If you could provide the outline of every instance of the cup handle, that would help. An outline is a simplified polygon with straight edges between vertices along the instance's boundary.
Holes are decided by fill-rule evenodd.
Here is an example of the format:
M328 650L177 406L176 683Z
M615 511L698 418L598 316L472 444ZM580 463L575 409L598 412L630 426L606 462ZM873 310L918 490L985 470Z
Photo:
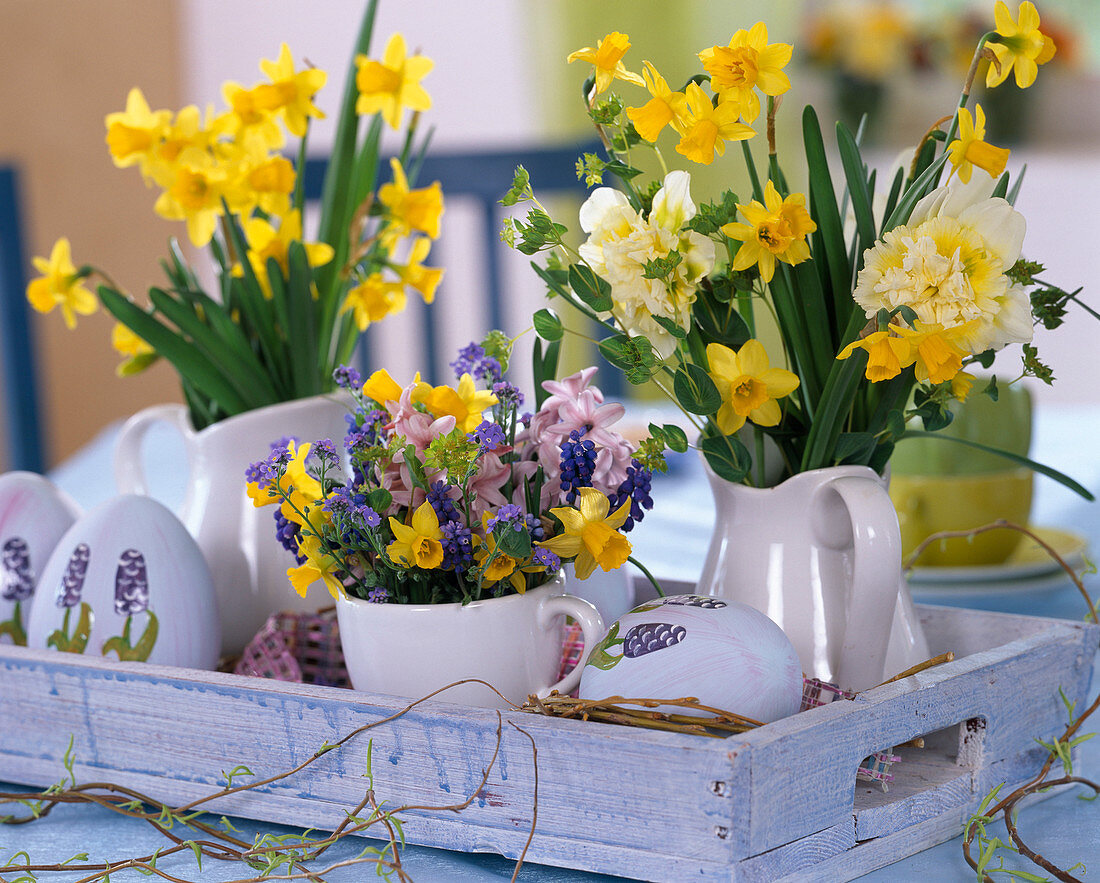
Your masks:
M131 416L122 427L115 443L113 466L115 481L119 493L149 495L149 489L143 465L142 446L146 433L154 423L166 422L176 427L183 437L190 457L191 441L195 433L191 428L187 408L179 404L164 404L149 407Z
M564 695L570 694L578 685L587 657L591 650L606 632L602 618L594 605L586 600L570 595L556 595L545 598L540 602L536 617L537 626L543 630L549 629L556 618L563 615L571 617L578 622L581 627L584 641L584 652L573 669L564 678L549 686L538 690L537 694L541 699L555 690Z
M853 548L853 567L851 591L848 597L844 635L836 675L838 685L847 690L865 690L882 683L888 644L896 604L901 563L901 541L897 515L887 492L877 480L862 476L841 476L822 486L818 492L813 515L814 532L822 544L834 549Z

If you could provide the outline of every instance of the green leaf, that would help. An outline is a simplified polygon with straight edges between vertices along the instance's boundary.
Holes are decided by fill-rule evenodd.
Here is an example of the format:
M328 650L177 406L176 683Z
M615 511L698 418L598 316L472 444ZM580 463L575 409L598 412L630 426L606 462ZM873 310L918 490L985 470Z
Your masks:
M375 488L367 493L367 504L377 512L381 513L388 509L392 502L392 494L387 490L383 488Z
M821 260L823 256L829 272L833 303L837 306L850 303L851 270L843 234L843 225L838 209L818 118L812 107L807 105L803 114L803 133L808 170L811 212L818 226L818 233L825 255L817 254L816 259ZM837 310L837 322L843 322L844 316Z
M685 453L688 449L688 439L684 430L680 427L674 424L666 424L662 427L665 441L670 449L678 453Z
M838 463L844 463L861 465L867 462L876 447L876 439L870 432L844 432L838 437L834 452L834 457Z
M733 483L739 483L748 475L752 465L752 460L748 450L736 436L715 436L704 438L700 445L707 463L718 476Z
M537 311L533 317L534 328L539 337L550 342L561 340L564 333L561 321L553 311L544 308Z
M976 442L956 437L938 434L934 432L909 429L906 433L906 437L935 437L951 443L960 444L994 454L1052 479L1073 491L1088 501L1092 501L1096 498L1090 491L1068 476L1056 470L1025 457L1001 450Z
M653 317L656 322L678 340L682 340L686 339L687 333L683 328L670 318L663 316L654 315Z
M933 183L950 154L945 153L929 165L905 191L899 200L897 205L884 224L882 230L884 234L899 225L907 222L915 206L926 193L926 188Z
M497 548L504 554L521 561L527 559L532 553L532 544L529 532L524 529L516 530L509 524L498 525L494 531L497 541Z
M656 363L656 358L649 340L645 336L630 337L624 334L617 334L600 341L598 347L600 352L609 362L622 370L630 383L637 385L645 382L652 377L653 367Z
M606 312L612 309L611 287L609 283L584 264L571 264L568 271L568 277L570 286L577 296L593 310L597 312Z
M691 363L685 363L675 372L673 388L676 399L684 409L693 414L706 415L715 414L722 405L722 397L707 371L698 365Z
M875 227L872 206L871 193L866 175L866 169L852 134L842 122L837 122L837 133L838 145L856 220L858 235L863 248L869 247L875 240Z

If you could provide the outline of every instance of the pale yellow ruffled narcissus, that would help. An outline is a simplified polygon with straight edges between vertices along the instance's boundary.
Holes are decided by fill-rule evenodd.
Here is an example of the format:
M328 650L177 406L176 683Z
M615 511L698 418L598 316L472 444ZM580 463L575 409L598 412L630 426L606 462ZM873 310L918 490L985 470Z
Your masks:
M444 555L442 544L443 537L434 508L426 501L417 508L412 516L410 525L405 525L392 516L388 520L395 539L387 547L386 552L391 561L407 568L435 569L442 563Z
M759 341L750 339L737 351L719 343L712 343L707 346L706 352L710 375L724 401L716 414L719 431L727 435L737 432L749 420L760 426L776 426L783 415L777 400L791 394L799 385L799 378L792 372L785 369L771 367L766 350Z
M793 49L792 44L780 43L769 44L766 23L758 22L750 30L738 29L727 46L714 46L697 54L711 78L711 87L722 100L731 95L737 96L742 112L742 119L751 124L760 113L760 101L754 90L758 89L766 95L774 97L786 93L790 88L790 80L782 68L791 60Z
M564 560L574 558L574 572L579 579L587 579L598 564L605 572L620 568L628 559L632 550L631 544L619 531L629 514L630 499L609 515L610 505L609 498L595 488L587 487L578 490L578 507L554 507L549 511L562 522L563 533L535 544L549 550Z
M993 52L996 63L991 62L987 72L986 87L994 87L1005 81L1010 72L1014 72L1015 80L1019 88L1026 88L1032 85L1037 77L1038 66L1046 63L1054 57L1056 50L1053 40L1041 32L1039 14L1034 4L1028 0L1019 4L1015 20L1003 0L998 0L995 7L995 19L998 42L990 41L985 45Z
M763 282L770 282L774 275L777 259L793 266L810 258L809 244L805 239L818 228L805 207L805 196L799 193L791 194L783 199L769 179L764 192L765 204L754 200L747 206L738 204L737 208L748 223L732 222L720 228L726 236L743 242L733 261L733 270L743 270L757 264Z
M622 59L631 44L627 35L619 32L611 32L598 42L596 47L585 47L570 54L566 62L583 61L594 64L595 94L601 94L609 88L613 80L618 79L640 86L646 85L643 79L637 74L627 70Z
M31 281L27 286L26 295L32 307L40 313L49 313L56 307L61 309L66 324L69 329L76 328L76 315L90 315L96 311L98 302L94 294L82 284L84 276L79 274L71 259L71 248L68 238L62 237L55 242L48 260L40 257L33 258L33 266L42 276Z
M384 120L393 130L400 127L403 110L424 111L431 109L431 98L420 82L434 67L433 60L418 54L408 57L405 39L399 32L390 37L381 61L373 60L361 54L356 57L356 83L359 95L356 104L356 112L361 115L381 112Z
M985 133L985 114L980 104L976 104L973 118L968 108L960 108L958 112L958 125L959 137L950 143L947 149L953 169L961 181L968 183L974 166L981 168L994 178L998 178L1005 169L1010 152L1007 148L996 147L984 141Z

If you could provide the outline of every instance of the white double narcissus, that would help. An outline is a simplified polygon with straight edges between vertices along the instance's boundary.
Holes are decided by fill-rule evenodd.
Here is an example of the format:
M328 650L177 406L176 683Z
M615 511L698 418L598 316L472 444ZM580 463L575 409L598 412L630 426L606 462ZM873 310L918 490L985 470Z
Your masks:
M687 331L697 283L714 267L715 249L713 242L698 232L681 229L696 213L696 207L690 198L690 174L680 170L669 172L655 198L648 219L635 210L622 192L606 187L597 188L580 209L580 225L589 236L579 250L583 259L611 285L611 296L614 304L611 314L629 336L646 336L663 359L675 350L675 338L653 318L662 316ZM666 280L644 278L647 262L667 257L674 250L683 258Z
M957 180L932 192L917 204L907 224L893 229L865 253L865 265L859 274L854 296L870 318L880 309L907 306L913 310L921 326L940 326L946 338L971 354L1031 341L1033 332L1030 303L1026 290L1005 274L1019 259L1026 225L1023 217L1004 199L991 196L995 182L987 175L975 175L966 183Z

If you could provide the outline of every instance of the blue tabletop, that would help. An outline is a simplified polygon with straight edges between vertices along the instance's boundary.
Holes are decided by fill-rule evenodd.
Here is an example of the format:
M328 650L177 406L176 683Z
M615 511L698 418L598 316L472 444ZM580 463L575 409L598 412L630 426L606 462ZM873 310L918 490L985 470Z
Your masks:
M653 495L658 505L632 535L637 555L661 576L689 580L697 577L713 520L713 506L697 465L689 458L673 464L670 474L657 480ZM67 806L32 824L0 830L0 861L24 850L35 863L61 862L78 852L89 851L93 860L126 858L156 849L165 842L147 825L97 808ZM1031 846L1064 867L1081 860L1088 867L1100 867L1100 807L1078 799L1079 790L1059 794L1023 811L1020 827ZM916 601L1081 620L1086 606L1070 581L1048 578L1001 586L912 584ZM1071 475L1100 496L1100 457L1082 457L1082 439L1100 438L1100 408L1038 408L1032 456ZM410 846L401 854L408 873L416 881L487 881L511 879L515 863L497 856L461 854ZM1046 479L1037 480L1032 523L1064 528L1086 535L1092 550L1100 549L1100 508ZM115 432L112 428L51 475L86 508L113 494L108 463ZM869 881L925 880L950 881L975 879L962 857L959 837L863 877ZM158 867L187 879L226 881L252 876L244 866L205 861L199 874L189 853L163 860ZM519 878L540 883L575 880L584 883L621 879L529 864ZM169 504L180 500L185 479L183 468L150 470L153 493ZM150 457L159 462L183 462L182 447L167 428L150 438ZM1087 775L1100 773L1100 738L1083 744L1081 767ZM287 833L291 829L233 820L248 840L259 830ZM365 842L357 839L329 851L332 862L352 857ZM363 868L349 868L325 876L334 881L366 879ZM1090 574L1085 581L1093 595L1100 594L1100 579ZM50 874L39 879L74 881L81 875ZM1007 863L1031 871L1039 870L1019 860ZM111 879L137 879L135 872L128 872Z

